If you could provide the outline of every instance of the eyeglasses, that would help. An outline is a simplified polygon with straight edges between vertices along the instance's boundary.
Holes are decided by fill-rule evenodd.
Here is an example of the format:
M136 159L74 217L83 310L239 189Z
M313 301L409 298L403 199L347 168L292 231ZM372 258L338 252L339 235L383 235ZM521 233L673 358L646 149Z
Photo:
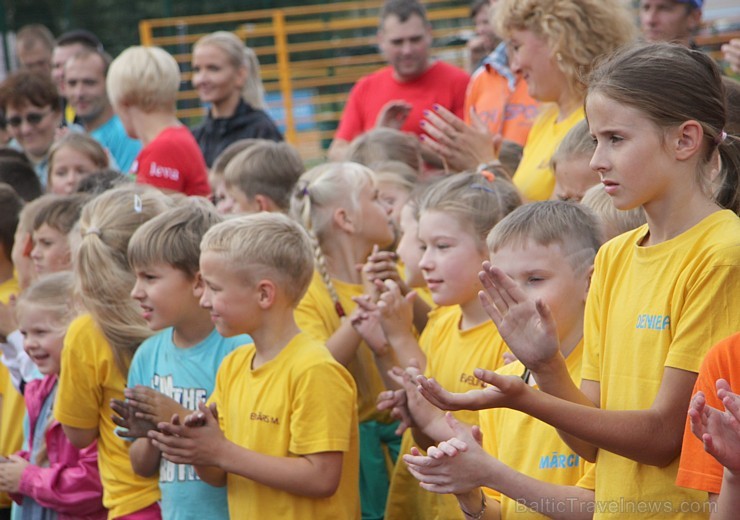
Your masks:
M7 119L7 124L13 128L17 128L21 126L24 120L31 126L35 126L39 124L51 111L47 111L43 113L39 112L30 112L25 115L25 117L21 116L14 116Z

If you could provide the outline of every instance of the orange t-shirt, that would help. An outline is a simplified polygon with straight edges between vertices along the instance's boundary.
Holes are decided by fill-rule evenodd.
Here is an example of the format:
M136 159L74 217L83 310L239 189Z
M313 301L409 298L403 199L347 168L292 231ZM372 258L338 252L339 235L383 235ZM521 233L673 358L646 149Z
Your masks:
M707 404L717 409L724 411L724 406L717 396L716 385L716 380L720 378L727 380L734 392L740 391L740 331L715 345L707 354L703 362L694 387L694 394L700 390L704 392ZM723 466L713 457L704 450L702 442L691 432L689 419L687 418L676 484L683 487L719 494L723 477Z
M471 124L470 109L474 108L477 114L493 134L501 134L505 140L509 140L524 146L531 127L538 113L538 103L529 96L526 82L522 79L518 78L512 91L506 78L489 65L485 65L478 68L471 79L466 94L464 112L466 124Z

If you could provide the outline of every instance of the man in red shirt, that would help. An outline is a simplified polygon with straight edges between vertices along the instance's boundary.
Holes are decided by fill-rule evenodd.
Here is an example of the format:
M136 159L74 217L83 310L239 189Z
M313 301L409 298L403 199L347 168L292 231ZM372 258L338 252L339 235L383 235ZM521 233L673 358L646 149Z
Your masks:
M360 79L351 90L338 128L328 154L331 160L340 160L349 142L359 135L378 126L385 126L419 134L424 110L430 110L434 104L440 104L462 118L466 87L470 77L463 70L440 61L430 62L429 53L432 42L431 26L427 19L425 8L415 0L387 0L381 11L378 38L379 47L389 65Z

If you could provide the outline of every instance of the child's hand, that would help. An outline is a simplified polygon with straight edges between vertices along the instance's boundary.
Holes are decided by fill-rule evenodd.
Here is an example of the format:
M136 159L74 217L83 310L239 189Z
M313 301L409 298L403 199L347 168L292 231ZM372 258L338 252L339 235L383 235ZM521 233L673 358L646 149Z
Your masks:
M118 415L111 415L112 421L119 427L124 429L119 435L122 437L137 438L147 437L148 431L156 429L156 424L150 421L136 417L133 409L130 405L130 403L116 399L111 399L110 405L112 410Z
M198 466L219 466L221 454L220 450L227 441L219 426L216 405L206 406L202 401L199 405L199 412L188 417L191 426L181 424L180 417L176 413L170 422L162 422L157 425L160 431L151 430L148 435L155 447L159 449L166 460L179 464L190 464Z
M383 356L389 352L390 346L386 337L380 324L380 314L376 306L367 295L357 297L352 298L358 305L350 316L350 322L354 328L373 352L377 356Z
M399 285L394 280L386 280L384 284L387 290L381 294L378 301L377 306L381 319L381 325L387 337L391 340L391 345L394 338L404 335L412 334L413 314L413 301L417 294L413 291L403 296Z
M10 455L5 462L0 463L0 492L14 493L18 493L22 475L29 462L23 458L16 455Z
M128 388L124 389L124 395L126 396L128 404L133 408L136 417L156 424L160 422L167 422L172 416L176 414L184 416L188 411L173 399L149 387L138 385L133 388Z
M421 375L417 360L411 360L410 366L405 369L395 367L391 372L391 376L404 390L406 394L406 408L413 425L423 430L432 424L435 419L440 418L441 414L439 409L433 405L419 393L416 382L416 378Z
M429 379L422 375L416 378L420 394L438 408L451 411L460 410L477 410L503 407L517 409L517 403L530 388L520 377L512 376L504 376L491 371L480 369L475 369L474 374L477 378L489 385L479 390L473 390L463 393L453 393L446 390L433 378Z
M459 422L448 412L445 417L447 423L454 432L455 437L429 448L426 456L421 455L419 451L414 448L410 454L403 455L403 460L406 464L411 474L421 482L421 487L429 491L437 493L463 494L484 485L486 469L480 460L491 457L482 450L482 434L478 426L473 426L471 430Z
M397 283L403 283L398 271L397 262L398 256L395 252L389 251L380 251L376 245L368 258L362 269L363 274L369 281L373 282L376 280L383 282L386 280L393 280Z
M499 332L515 356L528 368L535 372L544 363L548 362L557 354L559 347L556 324L547 305L540 301L532 301L509 276L486 261L479 276L484 289L478 294L484 308L497 327Z
M406 398L406 393L405 389L399 389L397 390L389 390L381 392L378 396L376 403L377 410L383 411L391 409L390 415L401 423L394 433L400 437L405 430L415 426L407 407Z
M729 384L723 379L718 379L717 383L718 395L726 409L724 413L706 404L706 398L702 392L697 392L691 401L688 413L692 432L703 442L705 450L733 473L740 476L740 397L730 391Z

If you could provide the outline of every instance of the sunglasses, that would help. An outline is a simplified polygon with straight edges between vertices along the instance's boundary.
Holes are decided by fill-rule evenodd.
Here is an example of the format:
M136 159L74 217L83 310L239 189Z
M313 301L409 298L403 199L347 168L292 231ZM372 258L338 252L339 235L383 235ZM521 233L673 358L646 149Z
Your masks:
M17 128L21 126L24 120L31 126L35 126L39 124L45 117L51 113L51 111L47 111L43 113L37 112L30 112L25 115L25 117L21 116L14 116L6 119L8 125L14 128Z

